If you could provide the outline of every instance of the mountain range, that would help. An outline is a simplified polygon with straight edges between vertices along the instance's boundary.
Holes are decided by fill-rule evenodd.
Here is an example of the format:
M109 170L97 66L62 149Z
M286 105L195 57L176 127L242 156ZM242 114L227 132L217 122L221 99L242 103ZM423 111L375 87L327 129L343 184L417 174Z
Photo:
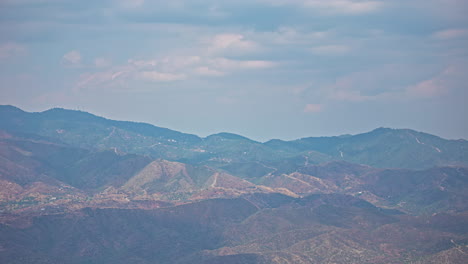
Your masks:
M84 112L57 108L37 113L29 113L13 106L0 106L0 263L305 263L465 263L468 253L468 140L450 140L408 129L379 128L364 134L329 137L310 137L290 141L274 140L259 142L231 133L219 133L204 138L148 124L111 120Z

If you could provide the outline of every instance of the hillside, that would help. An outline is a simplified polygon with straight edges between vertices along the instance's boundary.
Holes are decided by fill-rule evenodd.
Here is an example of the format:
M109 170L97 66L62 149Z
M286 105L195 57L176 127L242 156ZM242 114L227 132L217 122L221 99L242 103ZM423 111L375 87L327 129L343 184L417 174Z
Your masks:
M241 136L229 133L220 133L203 138L148 124L110 120L84 112L57 108L37 113L29 113L12 106L0 106L0 129L15 134L46 137L51 141L63 143L73 147L94 150L105 150L112 149L118 152L136 154L193 164L203 164L219 167L235 164L242 167L244 163L259 162L266 166L274 165L281 166L286 162L316 164L334 160L341 160L383 168L399 168L422 169L438 166L468 166L468 142L464 140L447 140L428 134L406 129L396 129L380 128L367 133L350 136L307 138L290 141L272 140L265 143L257 142Z
M28 113L11 106L0 106L0 263L219 263L441 263L464 263L467 253L468 189L467 144L466 140L449 140L411 130L381 128L364 134L333 137L307 138L290 141L273 140L263 143L230 133L220 133L203 138L147 124L110 120L80 111L54 109L39 113Z
M464 245L467 239L466 214L438 215L422 218L401 216L383 211L359 199L336 195L322 195L296 199L284 198L268 195L230 199L216 199L163 209L144 210L126 209L85 209L66 215L61 214L37 217L31 224L21 227L0 225L2 251L0 259L4 263L201 263L319 263L324 262L343 263L401 263L441 257L455 264L466 251ZM447 225L446 219L450 219L450 226Z

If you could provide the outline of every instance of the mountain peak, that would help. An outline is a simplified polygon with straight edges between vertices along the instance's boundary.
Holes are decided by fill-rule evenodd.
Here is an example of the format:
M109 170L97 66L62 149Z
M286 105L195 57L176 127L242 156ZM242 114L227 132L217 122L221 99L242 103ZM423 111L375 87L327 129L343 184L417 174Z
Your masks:
M17 107L10 105L0 105L0 112L24 112L23 110Z
M371 133L374 132L376 133L381 132L387 132L396 130L396 129L384 127L379 127L371 131Z
M219 137L221 138L233 140L241 140L254 141L248 138L237 134L225 132L220 132L222 133L213 134L206 137L206 139Z
M73 110L61 108L53 108L39 113L42 115L44 115L50 118L67 118L67 119L71 117L76 118L88 120L94 119L97 120L105 120L105 118L97 116L93 114L83 111L77 110Z

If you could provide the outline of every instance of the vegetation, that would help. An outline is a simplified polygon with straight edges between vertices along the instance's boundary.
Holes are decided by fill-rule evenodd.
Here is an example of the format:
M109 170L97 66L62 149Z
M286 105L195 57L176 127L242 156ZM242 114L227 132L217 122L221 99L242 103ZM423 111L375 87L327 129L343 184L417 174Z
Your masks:
M108 120L88 113L59 109L54 109L40 113L28 113L12 106L0 106L0 263L255 263L465 263L468 237L468 173L467 142L463 140L447 140L415 131L380 128L368 133L352 136L305 138L292 141L271 140L263 144L235 134L222 133L203 138L146 124Z

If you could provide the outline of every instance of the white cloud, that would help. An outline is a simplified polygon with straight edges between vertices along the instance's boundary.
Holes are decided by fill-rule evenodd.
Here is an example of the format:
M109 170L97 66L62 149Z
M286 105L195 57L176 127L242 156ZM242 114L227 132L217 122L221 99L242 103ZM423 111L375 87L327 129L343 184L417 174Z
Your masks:
M221 71L212 69L208 68L210 67L203 66L202 67L198 67L194 70L196 74L207 76L221 76L225 75L225 73Z
M225 58L216 58L212 59L207 60L207 64L216 69L236 70L253 69L259 69L270 68L276 66L276 63L275 63L271 61L257 60L233 60Z
M199 56L168 56L158 60L159 62L158 66L162 69L162 70L171 72L176 71L184 70L188 68L194 67L198 65L203 64L202 58Z
M304 108L303 112L304 111L306 113L317 113L322 111L323 109L323 105L321 104L307 104Z
M168 57L158 60L151 59L149 60L128 60L128 64L112 67L105 71L93 73L83 74L76 86L78 90L86 87L101 88L112 87L116 86L121 87L125 87L130 82L135 81L170 82L183 80L198 76L215 77L220 76L224 76L228 74L245 70L262 69L268 68L276 66L276 63L270 61L254 60L234 60L221 57L211 58L204 58L196 56L178 56L174 57Z
M63 58L64 62L68 63L66 64L76 65L80 64L82 59L80 52L76 51L77 50L72 50L64 55Z
M253 41L247 40L245 36L241 34L236 34L226 33L224 34L220 34L216 35L208 41L209 45L208 50L209 53L219 53L217 54L224 53L244 53L253 51L258 48L258 44Z
M99 68L107 67L111 65L111 64L109 60L105 58L99 57L94 60L94 65Z
M259 60L236 60L223 57L212 57L208 56L204 57L198 56L169 56L156 60L129 60L129 64L135 67L138 71L151 69L164 72L178 73L185 72L185 73L194 72L204 75L218 76L223 75L229 72L250 69L262 69L276 66L276 63L271 61Z
M158 58L142 59L129 59L124 65L115 65L111 67L109 62L103 58L96 58L94 64L94 69L99 68L106 68L106 70L82 75L79 82L76 86L77 90L87 87L103 88L116 86L122 88L135 81L167 82L171 82L200 77L218 77L240 72L247 70L253 70L270 68L277 65L275 62L263 60L240 60L230 59L212 54L204 54L198 49L199 55L170 55ZM248 44L243 43L242 37L227 36L223 35L217 42L218 48L226 48L234 46L248 48ZM81 57L78 51L72 51L64 55L64 61L72 65L81 63Z
M240 34L219 34L214 37L213 42L213 47L219 49L224 49L233 47L234 48L245 49L249 49L256 45L254 43L250 41L244 40L244 36Z
M338 41L343 42L336 37L333 29L322 31L310 31L293 27L280 27L274 31L256 32L249 37L258 42L258 51L262 54L275 54L283 56L287 56L290 54L294 54L310 51L310 47L317 46L321 46L326 45L323 43L332 43Z
M127 78L132 75L130 71L126 70L110 70L101 72L84 74L80 76L80 81L76 85L75 89L81 89L85 87L100 88L105 88L109 86L124 84Z
M147 80L155 82L168 82L182 80L186 79L186 76L183 74L178 74L166 73L155 71L146 71L138 73L139 77L145 80Z
M156 60L137 60L129 59L128 62L130 64L140 68L145 67L155 67L157 64Z
M239 61L238 64L241 68L251 69L255 69L270 68L276 66L276 63L270 61L260 60L248 60L246 61Z

